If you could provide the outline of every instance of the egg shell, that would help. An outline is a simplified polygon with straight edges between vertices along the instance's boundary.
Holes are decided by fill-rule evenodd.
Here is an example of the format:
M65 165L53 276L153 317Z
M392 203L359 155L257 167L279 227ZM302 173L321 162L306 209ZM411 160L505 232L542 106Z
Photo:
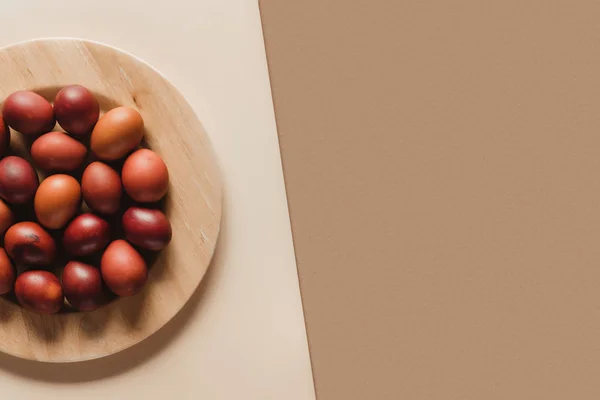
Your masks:
M93 152L99 159L109 161L116 160L122 158L137 147L141 142L144 132L144 124L141 115L134 109L127 107L117 107L109 111L99 119L92 132L90 142L90 147Z
M14 213L8 205L4 201L0 200L0 235L4 235L7 229L14 223L15 219Z
M76 136L84 136L90 133L98 120L100 109L99 104L95 96L86 88L80 85L71 85L63 88L57 93L54 102L54 108L57 121L65 131Z
M47 271L39 270L32 270L23 273L17 279L15 285L15 292L18 302L27 310L41 314L53 314L58 312L64 303L63 291L59 279L53 274Z
M123 214L122 223L126 239L134 245L150 250L158 251L162 249L171 241L172 235L172 231L170 223L167 217L161 210L137 207L131 207Z
M16 273L13 265L5 250L5 249L0 248L0 295L6 294L12 291L13 289Z
M77 261L70 261L64 268L61 279L63 291L65 296L71 305L81 311L91 311L101 306L104 301L104 296L100 271L91 265Z
M14 156L9 156L0 160L0 197L11 204L22 204L31 200L34 196L39 184L39 179L35 170L28 161L20 157Z
M31 156L34 161L41 169L52 172L61 171L72 171L82 166L86 156L87 150L83 144L62 132L51 132L42 135L34 141L31 147Z
M10 129L5 121L1 115L0 118L0 157L1 157L5 156L8 151L10 147Z
M86 203L92 210L104 214L113 214L119 209L123 191L120 177L118 173L109 166L96 160L87 166L82 176L81 185L83 196Z
M53 107L45 98L34 92L30 91L17 91L8 96L5 100L3 105L2 112L4 119L9 126L27 136L36 136L43 133L51 131L55 125L55 119Z
M101 271L103 279L107 286L116 294L123 297L135 295L140 292L147 280L148 272L146 263L142 256L128 243L123 240L115 240L106 249L101 259Z
M110 225L100 217L90 213L86 213L78 216L69 223L66 228L63 235L63 243L66 250L71 254L77 256L84 256L92 254L105 248L110 240Z
M38 224L34 222L26 221L17 223L9 228L6 233L4 239L4 243L5 249L8 254L17 264L24 265L47 265L53 262L56 252L56 245L54 240L51 235Z
M40 185L35 195L34 204L35 213L38 220L45 227L51 229L59 229L65 226L69 221L77 212L81 205L81 189L78 181L70 175L60 174L48 176Z
M126 160L122 169L122 178L123 186L128 195L135 201L145 203L156 202L163 198L168 190L169 182L169 178L167 166L159 155L148 149L140 149L131 154Z

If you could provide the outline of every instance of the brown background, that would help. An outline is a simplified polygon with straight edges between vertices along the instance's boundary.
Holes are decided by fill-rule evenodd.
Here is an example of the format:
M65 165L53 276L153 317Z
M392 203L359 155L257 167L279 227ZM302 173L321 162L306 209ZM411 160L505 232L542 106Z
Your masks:
M261 7L317 393L319 399L600 399L600 102L600 3L593 1L504 1L262 0Z

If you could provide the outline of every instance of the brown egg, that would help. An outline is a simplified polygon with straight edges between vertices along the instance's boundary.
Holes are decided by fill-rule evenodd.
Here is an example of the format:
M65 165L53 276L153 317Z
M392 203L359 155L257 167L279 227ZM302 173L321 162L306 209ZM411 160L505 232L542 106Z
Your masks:
M6 294L12 291L15 280L15 271L14 267L5 250L0 248L0 295Z
M25 221L27 222L20 222L10 227L7 231L4 238L4 245L7 253L18 265L47 265L53 262L56 251L56 247L55 242L51 235L47 232L37 223Z
M134 109L127 107L118 107L109 111L99 119L92 132L90 146L94 154L101 160L116 160L122 158L139 145L142 139L144 132L144 125L141 115Z
M0 235L4 235L7 229L14 223L15 218L13 212L4 201L0 200Z
M122 188L121 179L118 173L109 166L101 162L92 162L84 171L81 182L81 186L84 199L87 205L94 211L104 214L111 214L116 212L119 208L122 195Z
M63 234L63 243L66 250L71 254L77 256L85 256L104 249L110 240L110 226L105 220L91 213L86 213L76 217L74 220L69 223Z
M96 309L103 304L104 296L100 271L91 265L76 261L71 261L65 266L62 276L62 286L65 296L71 305L81 311L90 311Z
M31 147L31 156L37 165L44 170L52 172L59 171L73 171L80 167L83 163L86 157L87 149L83 144L69 136L61 132L50 132L41 136L34 141Z
M15 293L18 301L25 309L42 314L53 314L58 312L64 303L63 291L59 279L53 274L47 271L37 270L32 270L23 273L17 279L15 285Z
M40 224L50 229L59 229L65 226L69 221L77 212L81 204L81 189L77 180L71 176L62 174L48 176L40 185L35 195L34 204L35 213Z
M38 187L39 181L38 176L35 170L28 161L20 157L14 156L8 156L0 161L0 197L9 203L14 204L21 204L30 201L33 197Z
M167 193L169 181L168 169L160 156L154 152L148 149L141 149L136 151L127 158L122 169L122 179L124 188L128 195L134 200L140 202L155 202L160 200Z
M28 91L17 91L8 96L5 100L2 111L4 119L10 127L27 136L35 136L49 131L53 129L55 125L55 120L53 107L45 98L34 92Z
M146 282L148 273L146 263L142 257L130 244L123 240L115 240L107 248L104 253L101 260L101 271L104 281L110 289L116 294L123 297L135 295L140 292Z
M56 118L61 127L73 135L80 136L90 134L99 117L99 103L93 94L85 87L78 85L71 85L61 89L55 97L54 107Z
M1 115L0 117L0 157L5 156L9 149L10 145L10 130L7 123L6 123L2 117Z
M123 214L122 223L126 239L133 244L146 249L155 251L160 250L166 246L170 241L172 237L172 232L170 223L164 213L159 210L137 207L131 207Z

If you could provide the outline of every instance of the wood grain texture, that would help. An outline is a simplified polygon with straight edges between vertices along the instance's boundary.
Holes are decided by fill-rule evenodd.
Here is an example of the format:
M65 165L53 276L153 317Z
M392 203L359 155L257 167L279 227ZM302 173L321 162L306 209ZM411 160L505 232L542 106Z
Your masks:
M0 300L0 351L23 358L48 362L71 362L103 357L136 344L162 327L179 311L199 285L208 267L215 248L220 226L222 190L220 175L206 134L199 120L181 94L159 73L133 56L101 44L73 39L48 39L20 43L0 50L0 99L17 90L34 90L51 100L61 87L70 84L81 84L93 91L99 99L102 113L118 105L133 107L141 113L145 123L145 139L149 147L162 156L169 168L170 186L165 209L173 227L173 241L161 254L151 269L148 283L142 293L134 297L119 299L96 311L87 313L70 313L47 316L33 314L8 301ZM13 142L20 146L19 135L13 131Z

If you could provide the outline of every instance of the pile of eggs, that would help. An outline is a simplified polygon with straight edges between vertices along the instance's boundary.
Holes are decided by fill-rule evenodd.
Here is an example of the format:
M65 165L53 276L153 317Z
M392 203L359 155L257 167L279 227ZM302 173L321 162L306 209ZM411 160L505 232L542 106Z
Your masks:
M33 91L17 91L4 100L0 122L0 191L0 233L3 237L3 246L0 250L0 294L11 297L27 310L43 314L51 314L70 309L88 311L96 309L115 296L131 296L140 292L147 280L149 258L172 240L171 224L159 206L168 189L169 179L167 166L158 154L146 148L140 148L144 134L144 121L137 110L124 106L113 108L101 116L99 102L92 92L79 84L61 88L52 103ZM27 144L28 154L15 155L11 145L10 128L20 133ZM57 121L64 132L55 130Z

